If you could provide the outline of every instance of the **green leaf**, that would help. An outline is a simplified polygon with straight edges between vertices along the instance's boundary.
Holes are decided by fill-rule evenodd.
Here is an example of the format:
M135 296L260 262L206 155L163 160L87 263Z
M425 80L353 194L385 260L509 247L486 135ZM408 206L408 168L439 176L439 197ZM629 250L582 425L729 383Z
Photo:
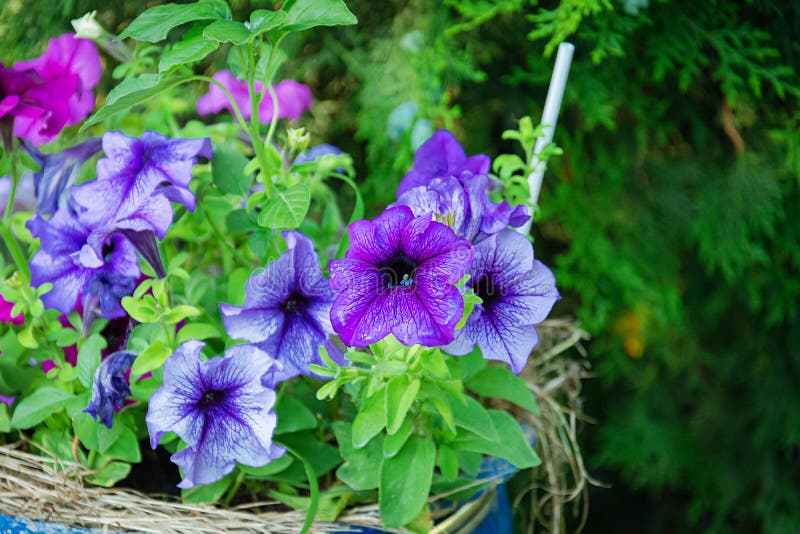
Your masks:
M467 388L480 396L499 398L515 404L535 414L540 413L533 393L528 387L522 378L516 375L506 366L493 366L487 367L479 372L466 382Z
M256 467L241 465L240 469L249 475L249 477L257 479L268 479L270 476L281 472L288 468L294 461L294 457L290 454L284 454L283 456L271 461L264 466Z
M259 9L252 12L250 16L250 25L251 39L265 32L275 29L285 22L287 18L286 12L282 11L275 11L263 9Z
M190 317L194 317L202 314L202 310L194 306L188 305L178 305L161 315L161 322L168 324L175 324Z
M228 303L238 306L243 305L246 294L246 285L250 275L250 270L240 268L233 271L228 278L228 288L227 292L228 298Z
M281 10L287 13L287 19L281 30L287 32L301 31L318 26L332 26L357 24L357 19L342 0L288 0Z
M459 465L458 457L455 451L449 446L441 444L438 449L437 464L439 467L443 477L448 480L454 480L458 477Z
M407 375L400 375L389 381L385 389L386 428L389 435L394 434L399 429L405 418L408 411L415 400L420 387L420 382L418 379L410 380Z
M101 361L101 350L107 346L105 339L99 334L92 334L82 343L78 352L77 361L77 375L79 380L84 387L89 388L92 386L93 377L94 373Z
M92 476L87 477L87 480L92 483L104 487L111 487L119 481L127 477L131 469L131 464L115 461L108 464Z
M129 427L116 423L121 429L118 439L105 451L105 455L113 459L125 461L133 463L137 463L141 461L141 450L135 434Z
M144 11L118 36L117 40L131 37L141 41L145 41L153 43L163 40L171 29L191 21L221 19L224 15L213 4L205 2L186 4L168 4L154 7Z
M226 229L230 232L247 232L260 229L259 228L254 217L245 209L240 208L232 210L226 215L225 222Z
M6 404L0 402L0 433L5 433L10 431L10 421L8 413L8 408Z
M148 372L161 367L166 359L171 354L171 350L161 341L156 341L146 349L139 354L132 365L131 376L138 377Z
M184 76L169 76L163 77L159 75L147 73L125 79L108 93L105 105L88 118L80 128L80 132L95 124L100 122L113 115L125 110L177 85L190 81L196 77L190 75Z
M242 44L248 41L252 38L251 32L240 22L229 20L217 20L208 25L203 32L204 37L220 43L230 42L236 45Z
M385 407L386 397L381 387L374 395L365 399L364 404L359 412L354 419L352 428L353 446L358 449L364 446L377 434L386 426L386 412Z
M222 192L242 196L248 196L252 180L252 176L243 171L248 162L247 158L240 153L233 144L227 143L219 143L214 145L214 156L211 161L212 175L214 183Z
M97 423L95 427L96 428L98 444L98 450L102 453L104 453L112 447L121 436L124 427L125 426L119 423L115 424L109 429L105 425Z
M454 421L457 426L464 428L490 441L498 441L500 438L487 409L480 403L472 397L464 397L466 404L456 401L450 402L453 413Z
M207 323L190 323L184 325L177 334L177 343L182 343L185 341L194 339L201 340L212 338L217 338L221 336L220 330L214 325Z
M193 29L184 36L181 40L176 42L163 53L159 61L158 70L160 74L167 72L177 66L192 63L201 60L217 49L220 46L218 41L207 38L203 29L199 27Z
M381 435L369 442L365 447L358 449L352 448L352 424L338 421L333 424L333 429L339 445L341 456L345 459L345 463L338 468L336 474L338 479L355 490L364 491L378 488L379 484L380 465L383 461L383 436Z
M396 456L383 460L380 471L379 504L380 517L385 527L397 528L406 524L416 517L426 504L432 480L436 456L436 447L432 440L413 435Z
M280 398L275 407L278 422L274 432L276 435L305 430L317 428L317 420L313 413L300 401L294 398L285 396Z
M394 456L402 448L413 431L413 426L409 420L405 419L397 431L393 434L386 436L383 443L383 457L388 458Z
M45 385L34 391L30 396L21 400L16 406L10 422L12 428L19 429L26 429L34 426L42 421L53 413L62 409L65 401L74 396L52 385Z
M297 184L285 191L278 192L269 199L259 215L258 221L259 225L270 228L297 228L304 219L309 207L310 201L310 192L307 186L303 184Z
M98 424L89 414L81 412L72 417L73 430L83 446L90 451L99 449L97 433L97 426Z
M184 502L189 503L209 503L218 501L222 497L233 482L236 475L236 470L221 479L209 484L195 486L187 490L183 490L181 497Z
M497 431L503 438L498 441L490 441L476 434L471 433L460 435L451 444L457 450L464 450L478 452L502 458L507 460L519 469L524 469L537 466L542 462L530 445L516 420L510 415L505 412L494 410L489 410L489 414Z

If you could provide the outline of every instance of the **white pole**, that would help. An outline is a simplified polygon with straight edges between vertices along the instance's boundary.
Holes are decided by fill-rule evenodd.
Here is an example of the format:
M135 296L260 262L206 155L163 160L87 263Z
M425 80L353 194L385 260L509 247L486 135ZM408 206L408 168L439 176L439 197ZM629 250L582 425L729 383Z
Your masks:
M543 126L544 135L536 141L530 165L533 170L528 177L528 181L530 196L529 201L532 205L537 203L541 188L543 176L546 168L546 162L539 161L538 157L544 147L551 143L557 122L564 92L574 50L574 44L564 42L559 45L554 69L550 83L540 124ZM531 220L519 230L526 235L530 230Z

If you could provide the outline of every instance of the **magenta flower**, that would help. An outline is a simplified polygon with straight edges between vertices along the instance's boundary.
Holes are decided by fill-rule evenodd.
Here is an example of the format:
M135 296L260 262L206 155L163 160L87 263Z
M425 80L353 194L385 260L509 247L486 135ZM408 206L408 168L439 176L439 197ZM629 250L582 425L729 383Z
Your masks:
M14 304L5 300L5 298L0 294L0 322L9 323L15 326L19 326L23 324L24 320L24 316L22 314L18 314L15 316L11 315Z
M74 34L69 33L49 40L48 47L42 56L36 59L18 62L13 66L16 71L33 70L45 80L68 84L71 88L74 78L78 78L74 90L68 99L68 104L70 115L67 125L73 125L78 123L90 113L94 107L95 99L92 91L99 81L102 73L102 68L99 54L94 44L91 40L76 38Z
M291 80L283 80L273 86L278 104L278 118L287 118L297 121L305 110L310 109L313 99L310 89L304 84ZM249 90L247 82L236 78L229 70L224 70L214 73L213 78L227 88L231 94L244 119L249 120L252 115L252 110ZM217 85L212 83L209 87L209 92L198 99L196 104L198 114L204 115L220 113L224 108L233 114L233 107L224 93ZM272 99L267 91L258 108L260 122L270 123L274 113ZM255 82L255 90L260 94L264 85L260 82Z
M349 228L350 246L345 258L330 262L331 287L339 292L331 310L332 326L345 344L362 348L391 334L405 345L419 344L429 346L445 345L453 340L454 330L463 313L463 299L454 285L466 272L472 258L472 249L467 241L456 237L452 229L425 216L415 218L410 209L403 206L388 209L373 221L362 220L352 223Z
M468 284L484 302L475 306L463 328L456 333L455 340L442 350L454 355L464 355L470 353L476 344L480 347L484 358L503 361L509 365L514 373L520 374L531 352L538 341L538 335L535 326L546 318L555 302L560 299L552 272L534 257L533 247L525 237L511 230L504 230L484 239L474 247L475 257L469 271L471 277Z
M202 361L199 356L204 343L193 340L184 343L166 360L163 369L163 385L155 391L150 399L146 419L151 445L154 449L165 432L174 432L187 444L186 448L172 455L171 460L181 468L184 478L178 487L187 488L216 481L231 472L237 463L256 467L261 466L283 455L286 450L271 441L278 420L273 409L276 397L275 392L263 384L262 376L279 364L265 353L251 345L239 345L228 348L224 356Z
M221 304L220 309L225 327L230 337L255 343L257 347L271 355L282 364L283 369L268 381L273 384L301 374L310 375L309 364L322 364L319 354L319 345L324 345L333 358L343 365L341 350L328 340L333 331L330 320L330 310L335 296L322 274L312 241L296 231L287 231L283 233L288 248L277 261L269 263L263 270L251 276L247 284L244 306Z
M398 196L415 187L426 186L435 178L445 178L449 176L460 177L465 171L475 175L488 173L491 165L491 160L488 156L481 154L467 157L464 150L456 138L448 130L439 130L431 138L420 146L415 155L413 168L405 175L398 188Z
M0 64L0 124L4 125L3 129L11 128L14 136L27 139L35 145L47 143L56 137L70 119L70 110L68 101L77 88L78 78L74 77L62 80L45 80L33 70L19 71L7 68Z

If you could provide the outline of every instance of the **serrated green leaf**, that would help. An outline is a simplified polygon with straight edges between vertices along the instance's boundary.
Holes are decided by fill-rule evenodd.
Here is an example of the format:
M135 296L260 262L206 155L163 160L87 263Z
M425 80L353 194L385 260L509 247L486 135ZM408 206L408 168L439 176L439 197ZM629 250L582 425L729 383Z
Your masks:
M34 391L31 395L19 401L15 407L10 423L12 428L19 429L25 429L30 428L42 421L50 415L62 409L64 402L73 397L73 395L51 385L45 385Z
M211 162L212 172L212 178L215 184L222 192L241 196L245 196L249 194L250 187L252 183L252 178L251 174L244 172L249 160L238 151L234 145L227 143L218 143L214 145L214 157Z
M204 2L187 4L168 4L154 7L144 11L118 36L118 40L131 37L138 40L154 43L165 39L170 30L188 22L204 20L211 20L223 18L223 14L211 3Z
M394 434L399 429L405 418L408 411L415 400L421 384L418 379L411 380L405 375L401 375L393 378L388 383L385 390L386 427L388 435Z
M200 29L188 33L181 40L176 42L170 47L164 51L159 61L158 70L160 74L165 73L177 66L196 62L201 60L216 50L219 46L219 42L209 38Z
M101 350L107 346L105 339L99 334L91 334L81 345L78 352L76 368L78 378L82 385L87 388L91 388L94 373L101 361Z
M332 26L357 24L357 19L342 0L288 0L280 10L287 13L287 19L281 30L287 32L301 31L318 26Z
M229 42L237 45L242 44L248 41L252 38L251 32L240 22L229 20L217 20L208 25L203 32L204 37L219 43Z
M379 510L383 525L390 528L398 528L408 523L417 516L426 504L432 480L436 456L436 447L432 440L413 435L396 456L384 460L380 467Z
M523 379L516 375L507 367L492 365L480 371L465 383L467 388L479 395L486 397L493 397L509 401L535 414L540 412L534 394L525 383Z
M95 124L100 122L113 115L129 108L173 87L192 80L194 76L163 76L147 73L125 79L108 93L105 105L88 118L80 128L80 132Z
M259 215L258 222L260 226L271 228L297 228L304 219L310 205L310 192L307 186L303 184L296 184L287 190L275 193L267 202Z

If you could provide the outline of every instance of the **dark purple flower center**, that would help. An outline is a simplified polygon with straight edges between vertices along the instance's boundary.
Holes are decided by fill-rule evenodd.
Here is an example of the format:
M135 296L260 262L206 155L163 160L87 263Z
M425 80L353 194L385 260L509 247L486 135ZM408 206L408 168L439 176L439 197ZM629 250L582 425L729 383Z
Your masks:
M225 399L227 393L223 390L207 390L203 395L199 401L198 404L199 407L204 410L210 409L219 406Z
M114 240L110 240L110 241L104 244L102 248L102 254L104 262L110 262L116 246Z
M483 306L490 306L498 300L499 300L501 296L500 288L495 285L493 276L490 274L485 274L477 280L477 281L473 286L473 291L483 302Z
M296 292L291 293L290 296L281 303L281 308L286 312L292 312L299 313L304 311L308 303L308 299L303 295L295 291Z
M404 255L400 255L394 257L382 265L380 269L384 284L387 288L408 287L413 284L415 271L417 267L417 263Z

